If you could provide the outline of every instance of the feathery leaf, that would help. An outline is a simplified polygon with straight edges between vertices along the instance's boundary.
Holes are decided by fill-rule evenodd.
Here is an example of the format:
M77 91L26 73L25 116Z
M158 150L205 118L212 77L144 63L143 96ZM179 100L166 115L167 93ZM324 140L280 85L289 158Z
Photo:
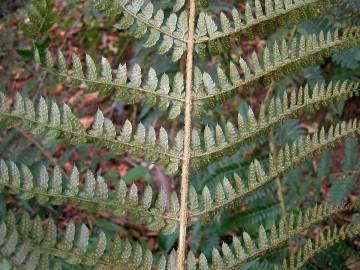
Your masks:
M277 101L280 97L273 97L267 110L268 117L265 117L264 113L259 115L259 120L255 119L252 109L249 106L248 113L245 119L240 113L238 116L238 129L236 129L232 123L228 122L226 127L222 131L219 125L217 128L219 134L226 134L226 138L222 135L221 139L215 138L213 131L208 126L204 130L204 134L205 150L200 150L199 148L193 149L192 160L192 164L193 168L198 169L207 165L217 160L227 154L233 153L242 145L250 140L262 135L268 133L270 129L278 126L290 117L299 115L306 110L313 111L320 109L320 107L328 105L335 101L341 100L345 100L359 94L359 82L342 82L330 83L326 86L323 84L317 84L312 88L313 96L303 97L309 93L309 86L302 87L296 91L292 91L290 101L284 95L283 106L279 106ZM248 123L247 128L243 123Z
M158 51L161 55L171 50L172 48L172 60L175 62L179 60L187 49L188 23L187 11L182 11L178 16L176 13L172 13L165 17L165 12L159 8L156 11L152 2L143 0L133 1L124 0L120 1L104 0L92 0L91 3L94 8L108 15L117 15L122 13L121 18L114 26L116 28L120 30L126 30L131 28L131 32L135 38L140 38L144 37L145 41L145 47L152 47L158 44ZM179 11L183 6L185 2L184 0L177 0L173 10L175 12Z
M150 106L157 106L162 110L170 109L172 113L171 118L177 117L183 109L184 105L184 87L179 86L183 81L182 73L178 73L175 77L173 86L170 85L169 76L165 73L159 78L156 72L153 68L149 69L147 76L144 76L139 65L135 65L129 73L125 64L120 64L114 77L110 64L107 59L103 57L101 61L101 71L98 72L97 66L91 56L86 55L85 74L80 59L77 55L73 55L72 60L72 69L69 69L65 61L63 54L59 50L57 63L53 59L51 53L47 51L45 60L39 59L39 64L49 73L63 80L68 80L75 85L81 82L85 82L90 91L100 90L100 94L105 95L114 89L115 97L128 103L137 103L143 98L146 104Z
M148 162L153 162L158 161L158 164L165 166L168 174L176 174L180 163L182 149L179 149L177 145L173 147L169 147L167 132L163 128L161 130L158 142L151 127L147 133L145 143L138 141L133 132L132 124L127 119L120 134L117 134L114 126L110 120L104 117L102 112L98 111L93 124L89 130L86 130L77 117L73 114L68 106L64 104L61 111L56 103L52 103L51 106L57 108L52 110L44 99L40 97L36 111L34 104L28 99L17 95L18 101L14 104L21 103L25 103L21 107L21 111L16 107L10 109L9 102L6 96L0 92L0 119L9 121L7 125L11 126L17 123L21 124L22 130L34 133L41 133L45 134L49 137L57 137L73 144L79 144L87 142L96 142L106 147L111 148L120 154L127 150L131 149L134 156L149 158ZM57 112L57 117L62 120L55 122L48 119L48 114L49 110Z
M222 194L226 198L219 202L213 199L213 196L207 186L203 189L207 192L206 201L203 200L202 209L194 213L190 216L205 216L213 215L223 208L232 208L237 206L245 196L252 194L286 172L299 165L300 163L327 148L333 145L337 142L345 138L359 134L360 130L360 126L356 120L347 122L345 121L342 129L338 123L335 127L331 126L323 141L319 141L317 133L315 133L312 137L308 135L306 138L301 138L293 142L291 146L287 146L283 149L279 150L275 155L269 155L269 160L268 162L269 170L266 174L259 161L255 160L249 165L248 180L248 184L246 188L240 177L235 175L236 182L234 187L225 179L218 184L225 186L226 184L226 189L230 189L229 185L237 192L233 193ZM286 148L291 149L288 156L285 160L284 153Z
M34 197L42 204L49 202L56 205L61 205L70 201L87 210L95 209L96 210L100 209L110 211L119 216L127 216L140 224L146 224L154 230L163 230L164 234L172 234L177 227L179 206L176 204L172 207L167 207L168 203L166 200L160 200L158 205L152 205L153 197L153 192L151 187L147 186L142 196L138 200L138 189L134 183L129 190L124 181L120 179L116 191L110 191L107 186L103 178L99 175L95 178L94 174L90 171L86 171L85 183L81 185L79 179L79 173L77 167L74 166L68 181L63 178L58 167L54 167L52 175L49 174L44 166L41 168L38 183L35 182L35 178L29 168L25 165L21 164L20 169L14 162L10 161L0 160L0 180L1 190L5 189L14 194L18 194L25 199L30 199ZM177 197L175 193L172 194L172 201L176 203ZM168 229L170 225L172 230Z
M264 49L263 60L263 64L250 67L242 57L239 61L240 67L243 72L243 76L239 76L239 71L234 67L230 69L230 73L231 83L223 85L217 86L210 77L204 73L203 79L206 92L193 97L194 101L194 105L201 108L205 106L214 107L217 103L221 103L235 95L239 88L247 88L257 81L261 79L266 83L278 80L283 75L291 73L304 65L310 65L336 51L351 47L359 42L360 33L360 29L356 27L343 29L341 37L338 31L326 33L326 40L323 31L316 35L301 36L300 39L295 38L290 47L286 40L283 39L280 53L281 57L273 57L278 54L279 45L275 43L272 47L273 54L268 46ZM224 79L218 78L219 83ZM223 70L220 74L226 74ZM202 110L197 108L197 112Z

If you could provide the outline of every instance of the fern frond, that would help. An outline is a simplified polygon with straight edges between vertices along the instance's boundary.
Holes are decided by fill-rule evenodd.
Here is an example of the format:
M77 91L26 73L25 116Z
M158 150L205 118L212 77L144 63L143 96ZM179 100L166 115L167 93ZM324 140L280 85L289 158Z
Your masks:
M179 209L179 203L176 193L171 194L171 199L169 203L167 197L166 191L162 190L157 197L153 198L153 189L149 186L146 187L141 197L139 197L137 186L133 183L129 189L123 180L118 181L117 189L111 193L104 179L99 175L95 178L94 174L90 171L86 171L85 181L84 186L80 184L79 170L74 166L68 181L64 180L59 168L53 167L51 176L46 167L42 166L38 175L34 175L31 171L25 164L17 165L12 161L8 161L0 160L0 191L5 189L11 193L18 194L24 199L28 200L35 197L40 204L49 203L56 205L61 205L71 202L87 210L94 211L106 210L112 212L119 217L127 216L139 224L146 224L150 230L163 230L163 234L170 234L174 232L178 224L178 220L177 216Z
M24 23L20 24L21 29L28 35L32 37L35 37L41 34L45 33L52 27L55 22L57 18L57 14L52 11L54 5L53 1L49 0L32 0L27 10L27 14L28 18L32 25L29 25Z
M184 75L179 71L174 77L172 84L169 79L169 76L165 73L159 78L155 70L151 67L146 77L142 73L141 67L136 64L128 75L126 64L120 64L117 70L115 78L113 76L111 67L107 59L103 57L101 61L101 72L98 72L96 65L91 56L86 55L86 73L85 75L81 61L78 55L72 54L72 69L68 68L66 61L61 51L58 52L58 59L56 64L50 52L46 51L45 56L42 60L37 51L36 56L36 61L50 73L64 80L69 80L74 84L81 82L86 83L90 91L100 90L101 95L108 94L111 90L115 89L115 98L120 99L132 104L137 103L144 97L146 105L153 106L158 105L159 109L164 110L170 108L169 118L172 119L179 115L184 105Z
M237 237L233 237L232 244L233 248L231 248L224 242L221 249L222 255L218 249L214 248L212 254L212 264L208 265L204 255L200 254L200 264L201 262L200 269L236 269L248 262L277 250L286 244L294 237L304 232L316 224L327 219L335 214L353 209L358 207L358 205L352 204L340 204L332 206L327 204L322 204L313 208L307 209L303 215L300 209L295 222L295 216L293 212L287 216L282 218L277 226L273 223L270 235L267 234L262 224L260 225L258 230L259 236L255 242L245 230L243 233L243 242Z
M145 47L152 47L156 45L161 37L161 41L158 46L158 52L162 54L166 53L172 49L172 59L174 62L179 60L187 49L188 21L188 16L186 11L182 11L178 16L175 12L179 11L183 6L186 1L177 1L172 13L166 17L162 9L155 10L151 1L146 1L142 0L136 1L121 0L123 1L101 0L92 0L92 5L97 9L106 13L108 10L113 11L117 14L122 13L122 16L119 22L114 25L114 27L120 30L126 30L133 27L132 35L136 38L145 37L146 40L144 44Z
M326 35L322 32L315 34L293 39L290 45L285 39L280 43L275 42L272 47L266 46L263 55L263 63L260 64L258 56L254 50L251 61L253 66L251 68L242 57L239 62L243 76L241 77L237 67L231 61L229 73L230 80L227 76L225 71L221 67L217 67L218 87L207 71L202 74L199 70L194 77L196 94L193 98L196 111L198 114L202 112L204 106L214 107L217 103L221 103L237 93L238 88L246 88L250 86L260 79L262 79L266 82L276 81L282 75L291 73L303 66L310 65L320 59L327 56L332 52L350 47L359 42L360 34L360 28L355 27L344 29L340 37L339 31L329 32Z
M138 243L131 244L127 239L123 240L115 235L113 242L102 230L95 236L90 236L90 232L85 224L78 226L71 220L64 232L57 230L54 220L50 219L46 227L38 216L33 219L25 212L18 223L12 213L8 213L6 221L2 222L0 229L0 253L11 259L12 263L16 265L21 269L35 269L40 266L43 269L49 269L49 266L46 267L43 262L52 258L59 258L69 264L79 264L89 266L94 266L98 269L106 270L115 269L151 269L153 262L153 258L152 254L148 249L144 248Z
M207 44L210 51L217 51L217 47L222 46L218 42L226 43L229 37L239 34L244 31L251 30L257 34L262 34L267 33L277 25L282 25L290 21L295 22L312 17L343 2L340 0L307 0L303 1L283 0L275 0L275 6L273 0L266 0L264 4L259 0L255 0L255 14L253 13L252 2L246 1L244 15L234 7L231 15L232 23L222 11L220 14L220 30L217 24L213 20L211 15L204 12L200 13L197 22L197 32L196 41L199 51L203 50Z
M28 246L25 244L19 247L19 252L20 252L24 253L23 254L19 256L28 255L30 256L25 260L21 266L16 265L12 258L0 253L0 269L5 270L20 270L35 269L37 268L32 268L38 266L39 268L38 269L50 270L58 270L69 269L65 267L64 267L62 262L60 260L56 259L52 259L52 257L46 256L40 256L39 262L35 263L33 262L37 261L37 259L38 253L34 251L30 253ZM16 255L12 256L15 257Z
M235 188L226 177L217 184L215 194L212 194L206 185L202 192L202 210L196 209L192 212L191 216L205 216L213 215L223 208L234 208L244 197L252 194L286 172L296 167L303 161L311 157L325 149L335 144L335 143L348 137L360 134L360 125L355 119L354 121L344 122L335 126L331 126L326 135L324 127L318 134L317 132L311 136L309 135L305 138L301 138L297 140L291 145L286 146L273 155L269 154L269 172L266 173L259 161L255 160L250 164L248 175L248 184L246 187L241 178L235 174Z
M353 238L360 234L360 224L350 224L341 227L327 228L323 231L316 237L315 241L309 239L304 246L298 251L294 254L295 253L291 253L290 258L284 260L282 267L278 267L274 269L293 270L300 269L308 260L318 253L328 248L338 242Z
M266 111L265 104L261 104L258 121L256 119L253 111L249 106L248 115L244 118L240 113L238 116L238 128L236 129L232 123L228 122L224 130L217 124L215 132L208 126L204 129L203 138L205 149L201 148L200 137L197 131L193 131L193 145L192 164L193 168L198 169L215 161L227 154L232 154L242 145L250 140L267 133L272 128L278 126L290 117L299 115L306 110L314 111L323 106L326 106L338 100L344 100L360 93L359 82L353 82L343 81L345 82L330 83L326 86L323 84L317 84L310 90L308 86L302 87L297 91L292 91L289 100L286 91L282 99L279 97L273 97ZM310 97L310 91L313 95Z
M131 122L126 121L120 134L117 134L114 124L107 118L105 118L102 112L98 109L91 128L87 131L77 117L73 114L68 106L64 104L61 111L54 101L49 105L47 101L41 97L36 107L31 100L17 93L14 105L10 109L10 103L7 97L0 91L0 119L4 122L6 126L12 126L18 123L24 131L26 131L37 134L46 134L47 138L55 137L63 139L73 144L79 144L87 142L97 143L105 147L111 148L115 151L120 154L128 150L133 156L142 157L149 162L155 162L166 167L169 174L175 174L178 170L181 159L181 155L183 142L183 132L179 131L176 137L175 145L170 148L168 135L164 128L160 128L159 137L157 141L155 129L151 127L148 130L140 123L134 133Z

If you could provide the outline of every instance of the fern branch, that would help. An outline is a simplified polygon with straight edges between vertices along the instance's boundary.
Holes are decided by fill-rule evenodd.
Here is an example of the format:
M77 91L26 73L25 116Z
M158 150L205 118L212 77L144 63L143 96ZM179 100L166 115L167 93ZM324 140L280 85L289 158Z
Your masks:
M55 257L60 258L70 264L79 264L89 266L94 266L98 269L106 270L115 269L150 269L153 263L153 257L151 252L137 243L132 244L127 240L121 240L117 235L112 242L102 230L97 235L90 238L90 233L88 228L83 224L77 227L73 221L70 221L64 233L57 230L54 220L50 219L47 226L43 226L43 221L37 216L32 220L25 211L19 224L13 215L8 213L6 222L2 222L0 229L0 252L11 257L12 262L21 268L34 269L40 264L43 268L42 258L49 255ZM164 257L159 262L163 263ZM27 257L30 252L31 255Z
M201 149L200 138L198 132L193 132L193 143L192 166L196 169L203 167L218 159L226 154L235 152L237 148L254 138L269 132L270 129L278 126L287 119L292 116L296 116L302 113L306 110L312 111L317 110L322 106L326 106L337 100L345 100L359 93L359 83L345 82L329 83L327 87L323 84L318 84L312 89L313 95L310 97L308 86L302 87L297 91L291 91L290 100L288 100L286 91L281 101L280 97L273 97L268 108L268 117L265 116L266 111L264 102L260 107L259 120L255 119L252 109L249 106L248 115L244 118L240 113L238 116L238 129L236 129L232 123L228 122L224 131L218 124L214 134L213 130L208 127L204 128L204 134L205 150Z
M113 212L117 216L127 216L139 223L148 225L148 228L152 230L163 230L163 234L171 234L176 230L178 223L177 213L179 210L179 203L176 193L171 194L171 199L168 203L166 191L162 190L155 200L155 204L152 203L153 199L153 189L147 185L143 194L139 199L137 186L133 183L129 190L123 180L119 181L116 191L110 192L104 179L100 176L95 177L91 171L86 171L85 185L80 185L79 170L74 165L71 175L67 178L70 180L64 180L59 168L57 166L52 169L53 173L50 176L46 168L42 166L38 175L35 176L25 164L17 165L12 161L8 161L0 160L0 190L5 189L13 194L18 194L24 199L28 200L35 197L40 204L49 203L56 205L60 205L70 202L75 203L84 209L91 210L92 206L94 211L105 210Z
M318 253L328 248L338 242L353 238L360 234L360 224L349 224L339 228L335 226L333 229L329 228L325 229L325 232L321 231L319 236L314 240L308 239L307 244L294 254L291 254L290 258L284 260L282 268L276 267L275 269L280 270L278 269L291 270L300 269L309 259Z
M39 52L36 50L35 57L36 61L49 73L60 78L69 80L75 85L80 82L86 83L90 91L94 91L100 88L100 93L104 95L115 89L115 97L130 103L138 103L143 97L146 104L150 106L157 106L162 110L170 109L169 118L172 119L179 115L184 105L184 81L183 74L179 71L175 76L171 86L168 74L164 73L159 80L157 73L153 68L150 68L147 77L143 76L141 69L139 65L135 65L128 76L126 64L120 64L114 79L111 67L107 59L103 57L101 61L101 72L98 72L94 60L88 55L86 55L86 74L84 74L82 63L78 55L72 54L72 69L68 68L66 61L61 51L58 52L58 59L56 64L50 52L46 50L45 57L40 57Z
M319 133L316 133L312 136L308 135L305 139L301 138L297 140L290 146L288 145L282 149L275 155L269 155L269 173L265 172L258 160L253 161L249 168L248 179L248 187L245 187L242 179L235 174L236 188L226 178L216 186L215 199L206 185L202 192L202 200L203 210L199 211L196 207L192 212L191 217L213 215L221 209L226 208L233 208L246 196L252 194L278 177L297 166L302 162L339 141L347 137L359 134L360 130L360 124L355 120L347 123L337 124L335 127L331 126L326 135L323 127ZM197 196L195 192L195 200Z
M255 51L252 55L252 68L249 67L245 60L241 58L239 62L243 75L242 79L236 67L231 61L230 66L230 81L227 77L225 71L218 67L217 70L217 75L220 86L217 86L209 74L205 72L201 75L195 76L195 84L198 85L198 94L193 98L194 102L194 106L197 106L197 111L201 112L201 108L206 105L213 107L217 103L221 103L235 94L239 87L247 88L260 79L267 81L275 81L283 74L288 74L305 65L310 65L319 59L328 56L331 52L350 47L359 42L360 32L360 28L355 27L344 29L343 33L340 38L338 30L333 33L329 32L325 36L323 32L317 35L300 36L300 39L293 39L290 48L284 38L280 46L276 41L271 49L266 45L263 55L263 64L259 63L258 57Z
M132 27L134 28L133 35L137 38L144 37L148 31L147 39L144 44L145 47L152 47L156 45L162 36L162 40L158 48L159 53L164 54L173 48L172 59L174 61L178 61L186 50L188 41L188 23L187 21L188 17L185 11L181 12L178 17L175 12L180 10L185 2L184 1L174 6L173 12L166 19L164 16L164 12L162 9L154 10L154 6L151 1L130 1L126 0L120 1L104 0L106 1L93 0L92 3L95 8L101 11L106 11L110 9L115 10L116 13L123 12L122 17L118 23L113 26L120 30L126 30Z
M56 103L52 102L50 106L47 103L44 98L40 98L36 108L31 100L17 93L13 107L10 108L9 102L6 96L0 92L0 116L7 126L14 126L15 123L19 123L24 131L28 131L37 134L45 134L49 137L54 137L61 138L73 144L78 144L88 142L96 142L102 145L113 149L120 154L128 149L134 156L143 157L149 162L153 162L157 161L160 165L166 166L168 174L176 174L181 160L183 133L182 131L178 132L175 144L171 149L169 145L168 133L161 127L158 140L157 142L155 130L151 126L147 131L142 124L138 125L136 132L133 132L133 128L130 122L126 121L121 133L117 135L114 124L108 119L104 117L103 113L99 110L96 114L94 122L90 130L85 129L78 118L73 114L68 106L64 104L61 111Z
M317 223L327 219L335 214L353 209L358 207L358 205L352 204L341 204L333 206L325 204L322 204L311 209L307 209L303 217L301 209L297 216L296 225L295 222L294 212L286 217L286 215L281 219L277 227L273 224L271 231L270 238L267 234L262 224L260 225L258 230L259 236L256 242L254 241L247 232L243 232L243 244L238 237L233 237L233 241L232 241L235 254L226 243L222 243L222 256L218 249L214 248L212 254L212 263L209 269L227 269L225 270L236 269L246 263L255 259L266 255L282 247L290 240L294 237L306 231ZM203 267L208 265L205 257L202 253L200 256L200 269L208 269Z
M217 46L210 44L218 39L223 39L235 35L252 28L259 28L267 32L269 31L263 28L277 23L276 22L300 21L304 17L308 18L314 16L343 2L340 0L310 0L300 1L286 0L276 1L275 6L272 0L265 0L264 8L260 1L256 0L255 3L255 16L254 16L250 2L248 0L245 5L245 21L240 19L242 16L236 8L233 8L232 13L232 24L223 12L220 13L220 20L221 30L219 31L218 27L211 17L210 15L204 13L199 15L199 18L197 24L197 29L196 44L210 43L208 46Z
M185 270L186 248L186 242L188 218L189 215L188 210L189 186L189 176L191 153L192 120L192 98L193 74L194 52L195 39L194 38L195 18L196 0L190 0L189 5L189 33L187 47L186 70L186 93L185 100L186 98L184 121L184 145L182 169L181 184L181 196L180 219L179 225L180 229L179 234L179 238L177 268L180 270Z

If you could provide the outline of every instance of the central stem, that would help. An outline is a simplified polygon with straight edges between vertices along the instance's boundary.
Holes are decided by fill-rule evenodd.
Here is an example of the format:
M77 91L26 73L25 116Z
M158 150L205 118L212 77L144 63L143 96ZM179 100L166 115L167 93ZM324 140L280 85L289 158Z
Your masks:
M184 142L183 161L182 166L181 189L181 194L180 221L179 227L180 227L178 247L178 270L183 270L185 265L186 251L186 240L188 217L188 204L189 182L189 169L191 154L191 145L192 113L192 88L193 66L194 44L195 12L196 0L190 0L189 7L189 28L187 46L186 71L186 82L185 105L185 111Z

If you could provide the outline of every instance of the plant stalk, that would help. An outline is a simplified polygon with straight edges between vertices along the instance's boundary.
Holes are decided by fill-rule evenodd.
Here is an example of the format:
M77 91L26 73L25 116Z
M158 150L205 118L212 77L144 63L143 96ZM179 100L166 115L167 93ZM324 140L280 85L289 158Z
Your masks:
M177 265L178 270L182 270L185 268L186 248L186 239L188 220L188 204L189 182L189 173L191 154L191 145L192 113L192 89L194 48L195 41L194 39L195 17L196 0L189 0L189 28L187 46L186 71L186 82L185 105L184 147L182 167L181 186L181 199L179 228L180 228L178 244L178 260Z

